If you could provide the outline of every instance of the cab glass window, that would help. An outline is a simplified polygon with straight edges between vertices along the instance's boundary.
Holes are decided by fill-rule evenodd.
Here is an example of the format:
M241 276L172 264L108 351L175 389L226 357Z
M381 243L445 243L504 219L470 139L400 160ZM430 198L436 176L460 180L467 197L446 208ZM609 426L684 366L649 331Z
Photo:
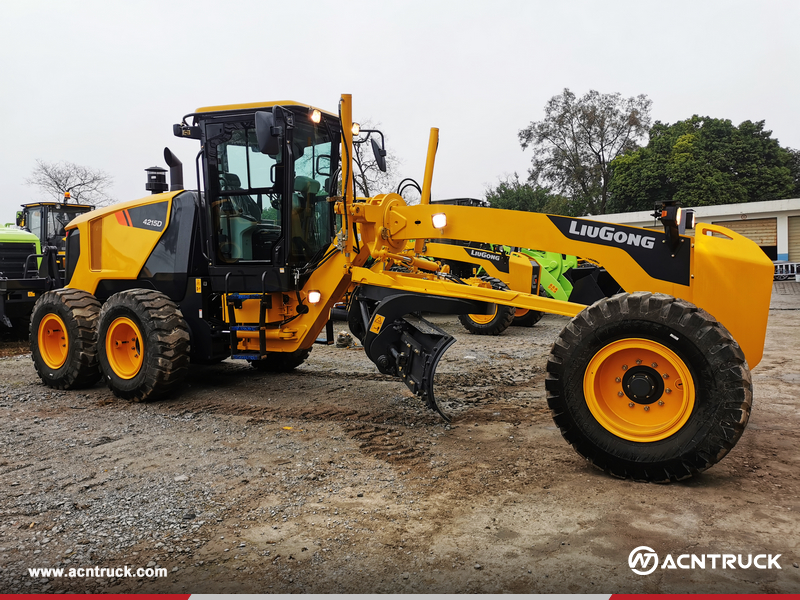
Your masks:
M211 175L214 180L209 183L216 199L212 204L212 215L217 243L217 256L223 262L232 263L244 261L273 261L273 248L281 236L281 188L282 164L281 157L261 154L258 149L254 128L235 124L225 126L224 133L208 141L212 148L211 156L217 160Z
M294 132L294 186L291 204L291 240L289 262L304 264L321 255L331 244L333 237L332 203L326 200L332 195L333 177L331 165L339 158L332 155L336 148L331 139L332 132L323 123L315 124L306 119L298 118Z

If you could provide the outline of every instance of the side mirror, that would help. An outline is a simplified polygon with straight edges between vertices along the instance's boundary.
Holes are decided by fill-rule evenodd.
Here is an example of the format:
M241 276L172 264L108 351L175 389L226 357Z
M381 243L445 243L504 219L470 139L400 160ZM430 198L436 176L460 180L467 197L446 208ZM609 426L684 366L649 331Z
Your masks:
M374 156L379 169L383 172L386 172L387 169L386 164L386 151L380 147L380 146L373 137L370 139Z
M22 227L24 224L23 214L22 211L17 211L16 214L16 225L20 227Z
M317 175L325 176L329 177L331 173L331 155L318 155L316 159L315 171Z
M259 151L264 154L274 156L278 154L280 149L280 140L281 128L275 126L275 120L272 113L263 111L259 111L255 113L255 127Z

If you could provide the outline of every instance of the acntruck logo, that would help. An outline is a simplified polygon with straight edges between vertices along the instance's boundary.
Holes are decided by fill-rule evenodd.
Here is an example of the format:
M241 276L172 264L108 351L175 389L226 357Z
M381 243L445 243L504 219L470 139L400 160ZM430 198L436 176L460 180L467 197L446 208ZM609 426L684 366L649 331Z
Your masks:
M748 569L752 567L759 569L782 569L777 561L781 554L774 555L770 554L747 554L745 559L742 554L682 554L675 558L669 553L660 564L660 569L718 569ZM638 546L629 555L628 562L631 569L636 575L648 575L654 572L659 565L659 557L652 548L645 546Z
M641 546L636 548L630 553L628 561L629 565L633 572L639 575L648 575L654 571L658 566L658 557L654 550L646 546ZM636 567L640 565L644 570L638 570Z

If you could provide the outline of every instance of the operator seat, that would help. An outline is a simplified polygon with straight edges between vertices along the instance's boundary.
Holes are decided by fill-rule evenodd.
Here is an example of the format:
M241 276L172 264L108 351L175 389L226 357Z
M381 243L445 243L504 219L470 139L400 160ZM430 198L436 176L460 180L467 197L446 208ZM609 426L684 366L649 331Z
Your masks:
M261 211L249 195L235 195L230 198L232 205L239 213L256 221L260 221L261 217ZM219 173L220 183L220 188L222 192L243 190L239 176L234 173Z
M294 184L294 192L292 196L291 227L292 253L298 255L307 260L311 258L310 244L314 228L314 208L321 183L307 176L296 176Z
M217 232L219 239L219 254L225 262L235 262L239 260L252 260L254 256L253 245L253 235L257 233L261 217L261 211L258 206L248 194L244 193L239 177L235 174L222 172L219 176L220 194L219 202L215 204L215 216Z

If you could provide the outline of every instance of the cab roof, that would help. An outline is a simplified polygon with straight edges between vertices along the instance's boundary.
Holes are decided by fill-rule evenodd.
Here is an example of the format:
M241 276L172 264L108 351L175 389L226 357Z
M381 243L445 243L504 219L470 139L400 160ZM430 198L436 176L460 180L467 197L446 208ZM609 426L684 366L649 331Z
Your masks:
M294 106L304 108L311 110L317 109L322 113L332 117L338 118L338 115L329 111L307 104L291 100L271 101L224 105L209 106L198 108L194 113L205 113L228 112L243 110L251 110L261 108L270 108L277 105L284 106Z
M96 207L93 205L86 205L73 203L55 202L34 202L20 205L24 208L31 208L41 206L51 206L61 208L76 208L81 209L92 210Z

